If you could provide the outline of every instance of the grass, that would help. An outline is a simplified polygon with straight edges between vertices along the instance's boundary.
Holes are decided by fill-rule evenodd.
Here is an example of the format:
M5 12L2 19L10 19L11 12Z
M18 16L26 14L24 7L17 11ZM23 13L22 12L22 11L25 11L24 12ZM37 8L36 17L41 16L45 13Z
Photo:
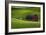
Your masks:
M27 8L15 8L11 7L13 8L10 10L12 10L11 15L11 27L12 29L21 28L39 28L40 26L40 21L29 21L25 20L25 17L29 14L35 14L40 15L40 8L38 7L33 7L29 8L31 7ZM22 19L23 19L23 20L22 21Z
M39 22L32 21L28 21L20 20L15 18L11 18L14 19L12 21L12 25L11 23L13 29L14 28L36 28L40 27L40 22L38 21Z

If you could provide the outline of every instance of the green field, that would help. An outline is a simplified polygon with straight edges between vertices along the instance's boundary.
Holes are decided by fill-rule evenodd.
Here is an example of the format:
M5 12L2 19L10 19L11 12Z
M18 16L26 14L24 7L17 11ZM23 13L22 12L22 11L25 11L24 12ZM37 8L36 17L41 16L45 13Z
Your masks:
M12 7L11 10L12 10L11 13L11 28L15 29L16 28L36 28L40 27L40 21L39 20L37 21L29 21L25 19L27 15L32 14L33 15L38 14L36 15L40 16L40 7L23 7L19 8L15 7Z

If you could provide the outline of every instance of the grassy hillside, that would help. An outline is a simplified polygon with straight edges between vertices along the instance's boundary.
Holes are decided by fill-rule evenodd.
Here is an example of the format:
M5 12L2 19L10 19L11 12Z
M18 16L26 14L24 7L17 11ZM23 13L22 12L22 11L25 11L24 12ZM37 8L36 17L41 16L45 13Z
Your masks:
M39 17L40 13L40 7L24 7L20 8L12 7L11 11L12 9L11 16L11 22L12 20L11 24L11 28L36 28L40 27L40 21L28 21L25 19L27 15L32 14L30 15L35 15L36 13Z

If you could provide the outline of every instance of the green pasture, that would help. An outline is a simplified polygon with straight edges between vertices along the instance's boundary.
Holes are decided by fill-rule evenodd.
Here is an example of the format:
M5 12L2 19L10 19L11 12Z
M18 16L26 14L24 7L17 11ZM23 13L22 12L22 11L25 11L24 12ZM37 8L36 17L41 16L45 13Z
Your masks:
M16 28L36 28L40 27L40 21L39 20L37 21L29 21L25 19L27 15L31 14L32 15L38 14L36 15L40 16L40 7L12 7L11 10L11 28L15 29Z

